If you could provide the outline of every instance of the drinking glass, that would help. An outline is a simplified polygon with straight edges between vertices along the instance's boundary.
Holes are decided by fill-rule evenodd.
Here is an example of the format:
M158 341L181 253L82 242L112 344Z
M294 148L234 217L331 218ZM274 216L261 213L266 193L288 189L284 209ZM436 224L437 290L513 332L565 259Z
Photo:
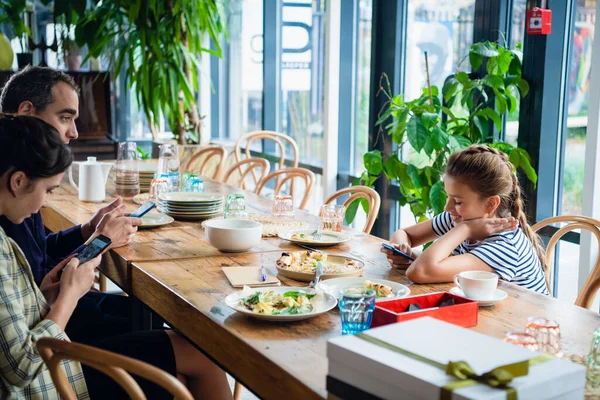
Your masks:
M181 190L185 192L189 181L194 178L198 178L200 177L196 174L192 173L185 173L182 175L181 182Z
M115 171L115 194L125 197L132 197L140 193L138 162L139 156L137 150L137 146L135 142L124 142L119 143L118 152L118 156Z
M525 332L535 338L537 342L539 351L545 353L558 356L562 356L561 351L560 326L556 321L540 317L529 317L526 327Z
M197 177L193 178L191 178L187 180L186 184L185 191L190 192L203 192L204 190L204 181L201 179Z
M590 383L595 384L600 384L600 328L596 328L591 345L591 349L589 354L587 358L587 379Z
M150 200L151 200L158 204L160 195L168 192L168 183L166 179L154 179L151 181L149 193L150 195Z
M340 316L342 323L342 335L359 333L370 328L376 299L376 291L370 288L358 287L345 288L340 292L339 301Z
M341 232L343 227L343 222L346 208L342 205L332 204L328 204L321 206L320 214L321 218L321 223L320 230L325 230L330 231Z
M272 212L274 216L281 216L285 217L294 215L293 206L293 200L291 195L276 195L274 201Z
M159 146L158 175L165 174L168 176L169 191L177 191L180 187L180 173L179 168L180 164L179 159L179 150L176 144L164 144Z
M516 331L510 331L505 334L504 341L508 343L514 344L528 349L534 351L538 351L538 346L536 338L524 332Z
M246 210L245 199L243 194L236 194L232 195L228 195L226 201L224 213L224 219L231 219L235 218L238 219L243 218L247 218L247 214Z

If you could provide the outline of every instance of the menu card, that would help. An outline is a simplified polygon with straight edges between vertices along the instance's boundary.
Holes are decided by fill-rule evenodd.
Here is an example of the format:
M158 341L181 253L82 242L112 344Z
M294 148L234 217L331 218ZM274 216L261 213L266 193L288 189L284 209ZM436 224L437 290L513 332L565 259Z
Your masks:
M223 267L222 270L234 288L240 288L246 286L252 287L273 286L280 286L280 281L265 268L266 280L262 281L261 267Z

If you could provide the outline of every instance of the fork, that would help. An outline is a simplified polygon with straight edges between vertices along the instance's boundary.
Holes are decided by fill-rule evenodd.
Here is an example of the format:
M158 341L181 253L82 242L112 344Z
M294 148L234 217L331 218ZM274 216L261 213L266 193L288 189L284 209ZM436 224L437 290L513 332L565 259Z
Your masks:
M318 241L322 240L321 239L320 227L318 228L317 228L316 232L313 236L313 240Z
M320 279L323 274L323 266L321 262L317 262L316 270L316 274L315 279L310 282L308 287L310 288L314 288L318 284Z

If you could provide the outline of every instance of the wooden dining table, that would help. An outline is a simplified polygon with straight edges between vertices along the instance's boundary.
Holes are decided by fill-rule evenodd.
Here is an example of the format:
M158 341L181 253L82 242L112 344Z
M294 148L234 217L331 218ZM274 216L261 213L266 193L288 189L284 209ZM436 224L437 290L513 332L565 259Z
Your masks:
M234 291L221 268L232 266L265 266L273 276L277 274L275 263L283 251L303 249L287 241L277 238L264 238L259 246L242 253L223 253L212 247L205 238L200 221L176 221L163 227L139 230L130 245L112 250L104 258L101 271L131 296L136 298L164 319L168 325L177 330L257 396L266 399L315 399L328 397L326 382L328 365L326 351L327 340L341 335L341 322L337 309L311 319L289 323L259 321L238 313L225 304L224 298ZM498 286L509 294L507 298L491 307L480 307L477 325L472 330L501 339L507 331L524 329L528 317L533 316L550 318L559 321L562 341L562 352L567 356L585 356L589 351L594 329L600 326L600 314L502 281ZM413 295L449 290L452 284L414 284L407 279L403 271L391 268L380 248L383 240L356 230L344 228L353 237L349 242L325 249L329 253L357 258L365 262L364 277L387 279L407 285ZM114 199L110 193L104 203L88 203L79 201L75 190L65 182L49 198L43 212L44 222L49 229L56 230L87 222L96 210ZM223 194L244 193L249 213L270 214L272 201L253 193L214 181L205 180L205 191ZM318 217L302 210L296 210L294 217L316 227L319 222ZM279 276L282 285L302 287L308 284ZM137 207L130 199L125 201L131 212Z

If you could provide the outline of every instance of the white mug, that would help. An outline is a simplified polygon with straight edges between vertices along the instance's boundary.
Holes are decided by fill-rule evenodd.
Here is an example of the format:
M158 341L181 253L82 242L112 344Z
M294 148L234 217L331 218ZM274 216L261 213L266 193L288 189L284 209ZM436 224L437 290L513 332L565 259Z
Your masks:
M465 271L454 276L454 282L463 292L467 298L478 300L484 300L491 299L498 285L498 275L492 272L478 271Z

